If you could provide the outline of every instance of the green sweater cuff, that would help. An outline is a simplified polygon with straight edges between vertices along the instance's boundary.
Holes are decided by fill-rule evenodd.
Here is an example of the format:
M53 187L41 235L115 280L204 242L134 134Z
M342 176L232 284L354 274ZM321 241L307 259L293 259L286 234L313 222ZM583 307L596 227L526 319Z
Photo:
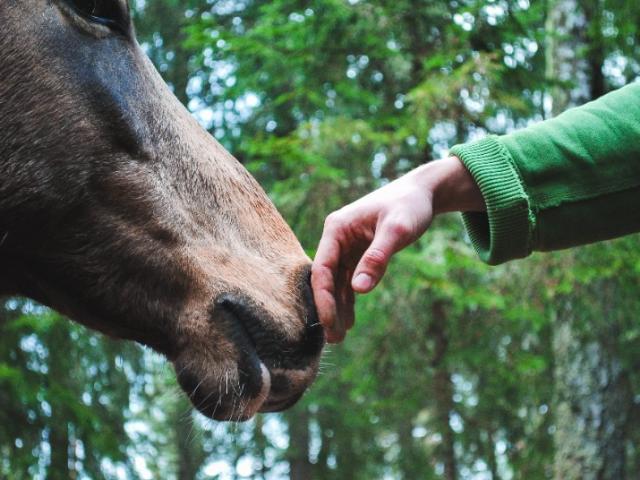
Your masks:
M528 256L531 252L532 235L535 219L520 177L513 163L510 153L497 137L491 136L478 141L454 146L450 152L461 160L474 178L482 193L486 204L487 212L463 212L463 221L475 249L484 262L494 265L514 259Z

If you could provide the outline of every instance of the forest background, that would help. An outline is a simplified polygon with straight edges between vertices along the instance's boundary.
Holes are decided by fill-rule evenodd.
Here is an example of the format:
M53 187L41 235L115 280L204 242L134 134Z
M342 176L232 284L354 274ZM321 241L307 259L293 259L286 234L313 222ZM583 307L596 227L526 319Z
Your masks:
M328 348L319 379L295 409L235 425L215 423L193 413L162 358L133 344L111 341L25 299L7 299L0 310L0 478L87 479L368 479L638 479L640 462L640 239L637 235L561 253L541 254L499 267L486 267L474 255L457 214L439 218L428 234L396 257L376 292L357 300L357 324L344 345ZM137 0L132 3L139 40L180 100L261 181L312 257L326 214L422 163L446 155L451 145L490 134L503 134L545 119L635 80L640 72L640 10L636 0Z

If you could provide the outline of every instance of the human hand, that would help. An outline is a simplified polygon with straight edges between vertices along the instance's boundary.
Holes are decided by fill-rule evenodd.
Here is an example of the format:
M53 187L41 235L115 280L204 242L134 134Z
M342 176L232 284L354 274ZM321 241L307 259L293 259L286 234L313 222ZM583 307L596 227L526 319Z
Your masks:
M473 178L458 158L452 157L423 165L381 188L342 208L327 217L312 269L311 283L320 321L325 328L328 343L337 343L342 341L354 322L354 293L368 293L379 283L393 254L412 243L424 233L430 225L435 214L451 211L479 211L485 208L482 196Z

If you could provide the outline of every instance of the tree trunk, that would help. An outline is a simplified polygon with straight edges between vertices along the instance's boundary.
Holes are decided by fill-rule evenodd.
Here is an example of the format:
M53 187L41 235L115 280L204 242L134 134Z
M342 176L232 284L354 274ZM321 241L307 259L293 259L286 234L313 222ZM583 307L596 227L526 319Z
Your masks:
M333 447L333 437L329 432L331 423L330 422L330 417L325 416L325 414L317 414L315 417L319 427L321 436L321 445L318 454L317 462L314 468L316 474L315 478L323 479L331 477L328 463Z
M69 450L70 446L69 431L69 417L64 399L53 395L48 399L51 406L51 426L48 440L51 451L51 462L47 472L47 480L68 480L74 476L69 467ZM68 357L64 355L56 355L49 361L49 381L56 384L64 390L67 380L69 373ZM51 337L50 344L55 345L59 352L69 352L69 338L67 330L58 324L54 324L50 333Z
M47 474L47 480L69 480L72 476L69 467L69 443L68 426L64 415L57 415L53 409L52 414L52 427L49 433L49 443L51 450L51 462Z
M586 52L588 73L590 80L590 99L595 99L605 94L606 90L605 79L603 71L603 67L605 58L605 42L603 32L603 22L604 4L603 0L582 0L582 4L585 16L585 23L587 27L587 54Z
M202 464L207 457L201 445L194 436L196 435L196 428L192 414L183 412L190 412L191 408L191 404L186 397L180 396L172 407L172 420L175 438L175 446L177 457L177 480L194 480Z
M290 480L310 480L313 474L312 465L309 460L309 444L310 440L309 425L310 416L306 408L299 406L291 411L287 416L289 431L289 447L287 451L287 456L290 468Z
M564 297L557 307L553 327L554 372L556 391L554 410L556 426L554 437L555 446L554 475L557 480L620 480L625 478L625 425L628 419L629 384L625 373L615 353L615 346L606 344L607 339L615 340L616 320L606 313L615 300L605 295L613 286L615 279L605 279L594 288L585 288L575 294ZM602 75L602 63L604 59L604 46L602 42L600 0L550 0L547 20L546 73L551 86L552 115L557 115L573 104L604 94L604 79ZM579 51L587 52L586 62L577 55ZM575 82L571 90L567 90L567 81Z
M423 453L421 448L413 437L413 424L411 420L411 416L405 416L399 423L397 431L398 435L398 442L400 449L398 463L402 479L411 480L424 476L425 466L428 462L428 460Z
M192 454L190 445L196 443L194 439L190 438L193 433L193 419L191 415L186 415L184 419L176 423L176 438L178 458L178 480L194 480L199 468L199 463Z
M614 332L599 328L593 339L585 341L576 331L574 316L575 306L568 301L561 318L556 320L553 344L556 362L554 371L556 388L555 413L556 420L554 473L557 480L623 480L625 476L625 431L628 420L630 392L628 377L611 346L603 344L602 339L615 338Z
M257 480L265 480L269 470L266 465L266 460L265 453L268 446L268 441L263 432L264 418L261 414L255 417L255 424L253 436L254 442L254 456L259 463L255 472L254 477Z
M450 373L444 360L448 347L448 338L446 330L446 314L445 305L441 302L435 302L432 307L432 321L428 332L434 343L434 352L432 363L434 369L433 384L433 392L437 430L442 436L442 442L438 450L440 460L444 466L444 479L449 480L457 480L457 473L455 451L455 433L450 425L451 415L454 408L453 399L453 386Z
M565 110L573 103L579 103L582 95L588 88L584 76L584 65L577 53L585 22L584 17L580 15L577 0L548 0L547 17L545 23L545 76L549 86L548 93L548 98L551 102L551 110L545 113L551 116L556 116Z
M495 432L492 430L487 430L486 454L487 462L491 475L491 480L501 480L498 472L498 465L496 455Z

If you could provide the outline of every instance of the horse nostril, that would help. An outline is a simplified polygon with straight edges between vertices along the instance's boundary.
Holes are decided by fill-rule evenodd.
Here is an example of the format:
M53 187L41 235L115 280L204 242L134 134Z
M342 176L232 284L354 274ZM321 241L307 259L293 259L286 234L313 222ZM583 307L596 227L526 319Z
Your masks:
M218 319L220 326L229 340L235 345L240 354L237 360L239 379L242 384L246 386L246 393L252 396L258 395L261 390L263 380L262 376L261 361L258 355L258 346L256 342L256 327L258 327L258 321L247 306L240 300L230 295L224 295L215 302L216 309L220 315Z
M266 314L263 312L249 300L245 298L231 294L224 294L216 302L216 307L221 311L234 340L238 335L250 341L253 350L257 349L263 335L263 324L266 319Z
M320 325L316 307L311 284L311 267L309 266L306 270L305 279L302 286L302 295L305 309L306 323L307 327L315 327L322 328Z
M301 277L301 283L300 287L304 310L303 314L305 318L305 338L306 348L309 355L319 354L324 346L325 342L324 330L319 321L311 284L311 264L303 269Z

